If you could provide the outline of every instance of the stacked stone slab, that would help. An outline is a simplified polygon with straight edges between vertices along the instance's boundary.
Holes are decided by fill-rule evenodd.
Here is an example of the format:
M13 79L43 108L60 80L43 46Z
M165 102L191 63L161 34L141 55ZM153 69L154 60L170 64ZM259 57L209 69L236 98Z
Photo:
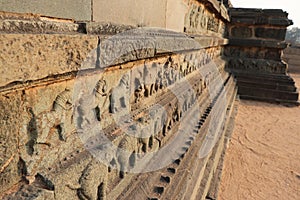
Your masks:
M287 64L281 61L282 50L286 48L287 44L284 42L286 31L286 27L293 23L286 17L289 15L281 10L230 8L231 23L228 26L229 45L225 48L224 55L228 61L227 68L236 76L239 89L238 92L241 98L277 102L283 102L295 104L298 104L298 93L293 80L287 73Z
M293 73L299 73L300 71L300 47L298 46L292 46L285 49L283 55L283 59L287 64L288 62L288 72Z
M233 76L225 71L225 62L221 57L222 50L229 41L224 37L225 25L229 19L226 6L216 0L196 1L178 0L156 6L157 1L121 1L105 1L99 0L95 7L103 4L121 15L120 4L127 2L128 13L124 12L124 17L110 18L111 10L105 10L98 15L97 22L80 22L44 17L43 13L29 14L2 13L0 20L0 43L3 48L0 51L1 76L0 81L0 187L0 199L182 199L196 199L215 198L218 184L228 131L228 124L233 121L232 114L235 96L237 91ZM145 25L169 28L177 31L153 28L138 28ZM154 5L152 14L148 12L149 5ZM5 1L5 6L12 8L10 2ZM76 6L86 2L75 1ZM32 10L31 5L26 5L26 9ZM156 17L153 10L159 10Z

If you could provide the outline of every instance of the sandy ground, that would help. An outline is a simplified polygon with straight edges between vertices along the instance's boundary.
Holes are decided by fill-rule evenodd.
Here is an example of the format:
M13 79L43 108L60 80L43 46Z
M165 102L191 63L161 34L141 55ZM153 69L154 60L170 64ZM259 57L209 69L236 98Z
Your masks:
M245 101L241 100L236 118L235 126L231 141L225 159L218 200L246 200L244 199L264 200L269 199L300 200L300 107L286 107L272 104L250 101ZM300 89L300 74L291 74Z

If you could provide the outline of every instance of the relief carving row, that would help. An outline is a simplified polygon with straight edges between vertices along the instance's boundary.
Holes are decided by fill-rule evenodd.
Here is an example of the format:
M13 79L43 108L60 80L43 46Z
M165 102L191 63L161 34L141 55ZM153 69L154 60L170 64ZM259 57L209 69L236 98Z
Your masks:
M200 32L206 30L212 31L218 33L224 33L225 27L224 23L220 20L213 14L207 11L203 5L198 5L200 6L195 5L191 5L189 10L187 14L186 13L185 24L185 32L195 33Z
M31 117L28 130L33 137L31 143L32 150L29 154L30 160L35 162L26 162L26 166L27 170L26 175L28 179L36 176L37 172L35 168L40 160L39 157L44 153L45 149L40 149L40 145L51 146L48 140L53 130L57 135L57 139L65 143L70 134L69 131L74 129L78 131L88 128L101 123L109 118L120 115L119 118L127 114L135 111L130 109L132 105L141 102L146 98L150 98L158 93L167 100L160 102L161 107L150 106L143 112L142 116L133 117L131 121L127 122L127 132L132 132L139 135L132 136L125 133L116 145L118 150L110 154L108 163L114 163L113 165L120 170L120 178L124 178L126 172L135 167L136 163L136 155L141 156L150 151L155 147L161 147L165 138L175 125L179 123L181 118L195 103L199 97L209 84L209 80L199 77L193 82L193 87L187 90L179 84L182 79L188 76L198 69L211 62L213 58L219 54L220 49L208 49L193 53L189 53L176 57L169 57L164 63L158 62L146 63L142 66L134 68L128 73L121 75L115 86L107 80L105 74L92 84L92 87L82 87L85 89L79 94L78 99L74 98L73 92L69 87L56 95L52 107L47 111L35 114L32 109L28 109ZM98 198L102 199L106 199L107 182L109 175L110 167L92 159L86 167L78 182L80 186L76 187L77 192L79 199L94 199ZM178 91L177 96L170 95L169 87L175 87L175 91Z

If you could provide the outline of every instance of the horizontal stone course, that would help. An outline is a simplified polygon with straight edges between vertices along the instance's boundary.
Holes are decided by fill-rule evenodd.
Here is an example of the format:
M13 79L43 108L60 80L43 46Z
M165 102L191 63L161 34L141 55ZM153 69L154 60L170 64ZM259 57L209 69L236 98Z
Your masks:
M245 38L247 39L235 38L231 38L230 40L229 38L229 43L234 46L241 46L245 47L249 46L254 47L259 47L272 48L283 49L287 47L287 43L283 41L280 42L276 40L271 40L255 39L251 39Z
M255 36L259 38L264 38L275 39L281 41L283 41L285 39L286 29L280 29L264 28L255 28Z
M293 24L292 20L287 19L288 13L280 9L254 9L248 8L250 9L242 8L230 8L229 11L231 18L231 22L234 23L238 23L252 25L265 25L284 26L286 27Z

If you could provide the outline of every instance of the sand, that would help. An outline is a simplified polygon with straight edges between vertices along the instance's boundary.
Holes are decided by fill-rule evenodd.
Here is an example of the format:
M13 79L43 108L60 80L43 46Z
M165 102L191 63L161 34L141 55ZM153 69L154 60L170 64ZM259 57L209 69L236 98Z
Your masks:
M300 199L300 107L291 107L252 101L247 101L241 100L239 106L232 138L225 156L224 166L221 181L218 199L223 200L243 200L247 199L256 200L274 199L295 200ZM300 86L300 74L291 74L295 80L298 87Z

